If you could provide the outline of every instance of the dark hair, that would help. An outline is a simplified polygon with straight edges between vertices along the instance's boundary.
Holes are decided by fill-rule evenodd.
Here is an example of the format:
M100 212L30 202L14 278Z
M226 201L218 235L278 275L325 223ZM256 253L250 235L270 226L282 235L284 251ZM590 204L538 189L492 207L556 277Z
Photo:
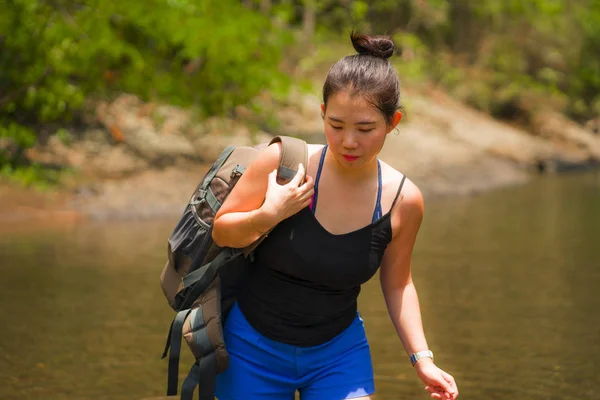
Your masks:
M366 96L370 103L380 110L388 123L392 122L393 115L400 107L400 97L399 80L395 70L388 59L393 55L395 47L391 38L387 36L370 36L353 32L350 36L353 46L359 54L344 57L331 66L323 87L323 101L326 107L329 96L343 90L349 90L352 95L358 94Z

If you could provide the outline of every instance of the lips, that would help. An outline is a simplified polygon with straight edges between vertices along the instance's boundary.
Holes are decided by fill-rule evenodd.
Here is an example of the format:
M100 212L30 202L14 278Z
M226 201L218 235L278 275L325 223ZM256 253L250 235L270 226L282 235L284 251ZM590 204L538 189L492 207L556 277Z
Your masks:
M343 158L347 161L352 162L350 161L354 161L359 158L358 156L344 155L343 154Z

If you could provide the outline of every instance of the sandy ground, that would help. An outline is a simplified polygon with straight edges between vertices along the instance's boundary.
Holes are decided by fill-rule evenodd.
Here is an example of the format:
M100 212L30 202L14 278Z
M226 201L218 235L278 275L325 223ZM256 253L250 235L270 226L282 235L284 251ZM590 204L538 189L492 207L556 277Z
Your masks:
M32 188L24 188L18 185L0 180L0 225L11 230L20 230L34 229L42 225L70 224L79 223L86 220L121 219L144 219L173 217L179 215L196 185L208 168L205 165L189 165L187 169L179 168L169 168L162 170L149 170L125 179L107 179L81 185L74 189L60 188L40 190Z

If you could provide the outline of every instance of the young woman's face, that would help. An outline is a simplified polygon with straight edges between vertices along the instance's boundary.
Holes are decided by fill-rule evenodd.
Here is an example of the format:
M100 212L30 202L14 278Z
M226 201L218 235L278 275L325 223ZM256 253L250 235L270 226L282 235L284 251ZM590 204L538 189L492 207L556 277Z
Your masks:
M401 114L397 112L391 125L387 123L381 111L368 102L364 96L358 95L351 95L346 91L340 91L329 97L327 107L323 105L325 133L330 150L337 161L344 166L351 168L359 168L375 160L383 145L387 134L394 128L399 121Z

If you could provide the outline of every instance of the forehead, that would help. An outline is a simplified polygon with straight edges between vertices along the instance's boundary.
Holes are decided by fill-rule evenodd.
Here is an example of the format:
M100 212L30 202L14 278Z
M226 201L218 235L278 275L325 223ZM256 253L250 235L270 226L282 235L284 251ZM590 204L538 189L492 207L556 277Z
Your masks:
M383 120L383 115L380 110L370 103L366 96L359 94L352 94L347 91L339 91L328 98L327 107L327 114L330 116L341 119L362 119L369 118L373 120Z

